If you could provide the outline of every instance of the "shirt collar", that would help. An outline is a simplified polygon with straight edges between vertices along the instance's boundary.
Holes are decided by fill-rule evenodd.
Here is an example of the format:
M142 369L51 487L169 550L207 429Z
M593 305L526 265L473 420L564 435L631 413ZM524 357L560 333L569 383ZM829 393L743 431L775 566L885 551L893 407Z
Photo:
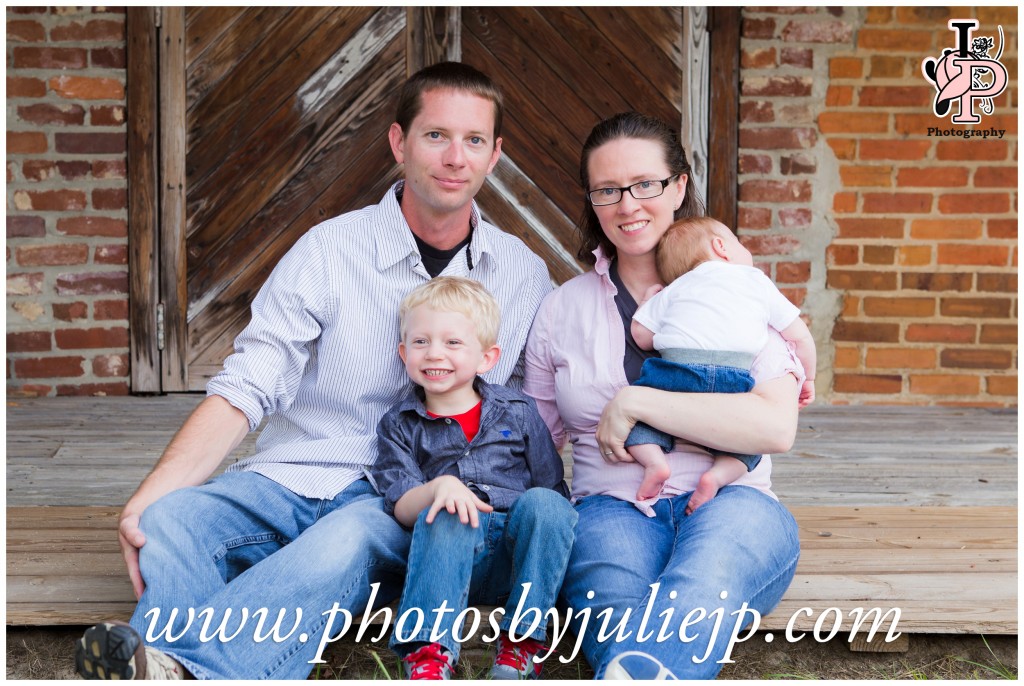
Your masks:
M594 269L596 273L604 278L609 283L611 283L610 273L611 259L605 255L602 247L598 246L593 252L596 259Z
M434 419L427 414L424 402L425 398L422 387L411 382L409 388L405 396L398 406L398 411L403 414L413 412L426 419ZM505 399L493 391L493 387L478 375L474 381L474 388L480 395L484 405L495 403L504 403Z

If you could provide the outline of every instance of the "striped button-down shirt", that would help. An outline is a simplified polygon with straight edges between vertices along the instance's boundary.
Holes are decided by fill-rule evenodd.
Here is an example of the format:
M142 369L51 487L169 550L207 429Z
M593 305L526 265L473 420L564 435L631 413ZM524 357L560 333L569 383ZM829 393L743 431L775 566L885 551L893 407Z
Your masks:
M253 454L228 469L260 472L301 496L330 499L364 474L376 457L376 425L387 410L401 399L410 382L396 350L399 342L398 305L407 293L430 279L398 202L401 181L377 204L329 220L309 230L279 262L253 302L251 321L235 340L235 352L225 360L224 370L208 383L207 393L221 396L245 414L252 431L269 415ZM502 320L498 343L502 351L498 364L484 376L489 382L521 388L523 371L522 353L535 312L552 285L545 264L518 239L483 221L474 203L472 218L474 229L470 245L454 257L442 274L477 279L494 295L501 307Z

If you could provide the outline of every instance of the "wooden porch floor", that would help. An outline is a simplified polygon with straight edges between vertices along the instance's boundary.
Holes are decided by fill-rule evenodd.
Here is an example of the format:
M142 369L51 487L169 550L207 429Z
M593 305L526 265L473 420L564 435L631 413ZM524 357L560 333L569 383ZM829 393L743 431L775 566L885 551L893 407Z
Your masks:
M845 618L853 608L901 608L900 631L944 633L1017 633L1017 414L1015 410L887 407L821 407L802 412L797 442L792 452L774 457L774 490L798 519L803 551L796 578L779 608L761 626L780 629L799 608L811 608L815 614L799 617L793 626L807 630L826 608L838 608ZM129 614L134 603L116 544L116 515L200 397L178 396L126 398L59 398L7 401L7 624L80 624ZM238 459L254 450L255 436L250 435L231 459Z

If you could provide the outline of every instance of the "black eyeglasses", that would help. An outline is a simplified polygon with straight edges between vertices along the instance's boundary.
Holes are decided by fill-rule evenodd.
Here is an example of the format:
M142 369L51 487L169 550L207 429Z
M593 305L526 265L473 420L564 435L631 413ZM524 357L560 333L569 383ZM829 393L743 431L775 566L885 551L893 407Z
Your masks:
M671 181L680 175L675 174L663 180L646 180L638 182L626 187L616 188L602 188L587 192L590 202L595 206L604 206L617 204L621 201L624 191L628 191L636 200L650 199L662 195L664 190Z

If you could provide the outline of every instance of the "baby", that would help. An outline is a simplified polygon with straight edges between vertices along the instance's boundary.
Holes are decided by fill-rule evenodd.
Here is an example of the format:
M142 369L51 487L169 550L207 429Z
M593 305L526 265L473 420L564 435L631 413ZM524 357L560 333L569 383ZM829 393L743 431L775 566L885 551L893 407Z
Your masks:
M749 370L754 358L767 342L769 325L795 346L795 352L807 375L799 394L799 407L804 407L814 401L815 344L807 327L799 317L799 311L754 264L751 254L727 227L712 218L700 217L678 220L666 232L657 246L657 266L661 279L669 286L649 288L633 319L631 333L638 346L646 350L657 349L662 357L645 360L640 376L634 384L678 392L740 393L750 391L755 384ZM657 498L671 473L665 454L673 449L674 437L639 422L624 443L631 456L644 468L644 477L636 495L641 502ZM723 488L757 465L761 455L743 455L712 450L714 465L702 476L686 507L687 515L712 498Z

